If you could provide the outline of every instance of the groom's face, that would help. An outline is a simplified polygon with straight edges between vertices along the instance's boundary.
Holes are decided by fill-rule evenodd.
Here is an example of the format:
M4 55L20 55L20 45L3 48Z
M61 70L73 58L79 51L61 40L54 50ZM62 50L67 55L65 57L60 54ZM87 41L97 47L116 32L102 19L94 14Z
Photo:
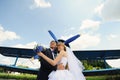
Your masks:
M50 48L54 49L54 47L55 49L57 45L55 41L51 41L50 44Z

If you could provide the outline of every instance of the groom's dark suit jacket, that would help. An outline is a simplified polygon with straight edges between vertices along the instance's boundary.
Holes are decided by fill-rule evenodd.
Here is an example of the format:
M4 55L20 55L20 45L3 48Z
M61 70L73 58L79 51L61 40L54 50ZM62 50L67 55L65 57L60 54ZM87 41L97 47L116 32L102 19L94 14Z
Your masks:
M56 66L53 66L51 65L45 60L41 57L40 56L40 60L41 66L38 73L37 78L37 80L48 80L48 75L49 75L51 71L56 70ZM47 49L43 51L42 52L48 57L52 59L53 59L53 57L52 52L50 48ZM55 51L55 53L56 53L56 52Z

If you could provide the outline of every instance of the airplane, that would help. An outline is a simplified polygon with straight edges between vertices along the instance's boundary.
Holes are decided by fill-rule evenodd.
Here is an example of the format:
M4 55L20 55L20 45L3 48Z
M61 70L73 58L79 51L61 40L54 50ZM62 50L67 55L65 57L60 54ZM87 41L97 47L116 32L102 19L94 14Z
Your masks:
M18 60L18 58L26 58L30 59L32 57L36 55L36 54L33 50L33 49L17 48L10 47L6 47L0 46L0 54L4 55L5 56L12 57L16 57L16 59L13 65L8 65L0 64L0 68L1 67L8 70L12 71L25 73L36 74L38 73L38 69L26 68L17 67L16 64ZM83 51L77 50L79 51L73 51L76 57L80 60L104 60L105 66L106 64L106 60L111 59L119 59L120 57L120 50L87 50ZM84 70L83 73L85 76L99 75L110 74L120 74L120 68L105 68L107 69L95 70Z
M0 54L4 55L5 56L12 57L16 57L16 59L13 65L9 66L1 64L0 63L0 67L13 71L25 73L37 74L38 70L34 69L26 68L21 68L16 66L16 64L18 60L18 58L30 58L34 56L36 56L36 54L33 50L33 49L18 48L6 47L0 47ZM119 59L120 57L120 51L119 49L117 50L87 50L83 51L77 50L79 51L73 51L76 57L80 60L104 60L105 67L106 65L107 65L106 60L111 59ZM106 69L96 70L84 70L83 73L85 76L99 75L110 74L120 74L120 68L108 68L106 67ZM64 41L64 44L69 47L69 43L75 40L79 37L81 36L78 34ZM50 29L49 31L48 31L52 38L57 42L58 42L58 40L55 35Z

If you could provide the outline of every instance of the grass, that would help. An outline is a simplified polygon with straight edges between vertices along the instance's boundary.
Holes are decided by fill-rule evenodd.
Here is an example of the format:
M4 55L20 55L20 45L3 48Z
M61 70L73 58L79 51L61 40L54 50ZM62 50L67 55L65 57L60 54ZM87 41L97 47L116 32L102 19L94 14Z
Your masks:
M0 78L5 79L10 79L23 80L36 80L36 75L28 74L12 74L4 73L0 73Z
M120 80L120 74L118 75L110 75L98 76L87 76L86 79L89 80Z
M88 76L90 77L86 77L86 80L106 80L106 76Z
M28 74L12 74L4 73L0 73L0 79L9 79L22 80L36 80L37 75L36 77L36 75ZM106 75L102 76L88 76L87 75L86 80L120 80L120 75Z

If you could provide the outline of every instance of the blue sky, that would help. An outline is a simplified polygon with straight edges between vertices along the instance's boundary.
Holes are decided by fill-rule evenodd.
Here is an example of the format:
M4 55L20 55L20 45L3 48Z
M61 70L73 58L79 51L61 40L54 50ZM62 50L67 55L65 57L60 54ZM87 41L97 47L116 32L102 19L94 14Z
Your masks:
M120 7L119 2L120 4L120 0L0 0L0 46L20 47L25 48L33 48L35 44L39 43L43 45L48 47L49 43L52 39L50 35L48 34L48 30L52 30L58 38L66 39L77 34L81 34L81 37L76 40L70 44L72 49L75 50L85 50L114 49L120 49ZM3 63L8 63L12 64L14 60L12 59L6 58L0 55L1 58ZM113 66L113 62L112 61L113 68L117 63L117 67L120 67L117 61ZM29 63L25 65L31 64L28 62L24 61L19 64L27 63ZM108 61L111 65L111 60L110 62Z
M48 33L48 30L52 30L56 35L59 39L60 38L66 39L76 34L81 34L82 36L77 40L71 43L72 48L75 49L120 49L119 40L120 42L120 21L119 8L120 6L116 4L119 3L119 0L114 1L112 0L60 0L58 1L52 0L5 0L0 0L0 29L1 27L0 32L0 36L2 36L0 39L0 46L4 46L25 47L27 44L27 47L32 46L34 46L32 45L38 43L49 46L49 43L52 39ZM113 3L112 5L110 4Z

